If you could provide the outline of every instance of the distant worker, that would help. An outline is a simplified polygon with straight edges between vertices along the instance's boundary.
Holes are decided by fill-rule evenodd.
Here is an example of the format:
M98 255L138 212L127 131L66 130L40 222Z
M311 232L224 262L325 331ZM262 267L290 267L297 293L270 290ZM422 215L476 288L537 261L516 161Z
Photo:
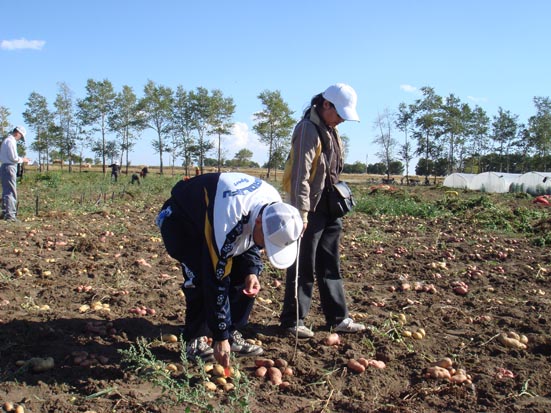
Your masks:
M149 172L147 166L144 166L141 171L140 173L140 177L145 178Z
M138 183L136 184L140 185L140 177L137 173L133 173L131 177L131 184Z
M118 181L118 177L120 173L121 168L119 164L116 162L108 166L111 168L111 182L116 182Z
M17 151L17 141L22 140L23 142L27 131L23 126L16 126L13 130L2 142L0 149L0 175L2 183L2 199L3 219L7 221L17 221L16 214L17 216L17 165L21 163L27 163L31 161L25 157L19 157Z
M195 176L199 176L200 175L200 171L199 167L196 166L195 169Z

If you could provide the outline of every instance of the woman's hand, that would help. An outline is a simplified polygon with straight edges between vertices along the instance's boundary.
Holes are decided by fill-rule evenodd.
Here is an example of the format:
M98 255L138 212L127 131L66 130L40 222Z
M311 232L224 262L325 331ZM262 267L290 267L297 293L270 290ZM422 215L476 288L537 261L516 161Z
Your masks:
M214 357L219 364L225 368L229 368L230 364L230 359L231 347L228 340L224 340L222 341L214 342L213 346L214 352Z

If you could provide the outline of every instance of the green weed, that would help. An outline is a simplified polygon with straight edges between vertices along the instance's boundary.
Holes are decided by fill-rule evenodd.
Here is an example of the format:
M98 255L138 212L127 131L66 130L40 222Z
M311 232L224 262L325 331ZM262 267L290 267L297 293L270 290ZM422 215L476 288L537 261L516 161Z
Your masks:
M251 396L251 390L246 376L242 374L233 379L234 389L225 395L225 400L215 400L216 395L208 391L202 384L209 380L205 369L205 365L199 360L195 370L188 361L185 352L185 343L181 345L180 360L183 369L177 376L173 376L167 367L167 363L157 359L150 348L152 343L148 343L146 339L140 338L128 350L118 350L122 357L123 365L137 376L153 384L162 390L164 397L160 402L185 406L185 412L198 411L202 412L225 413L233 412L250 413L249 403Z

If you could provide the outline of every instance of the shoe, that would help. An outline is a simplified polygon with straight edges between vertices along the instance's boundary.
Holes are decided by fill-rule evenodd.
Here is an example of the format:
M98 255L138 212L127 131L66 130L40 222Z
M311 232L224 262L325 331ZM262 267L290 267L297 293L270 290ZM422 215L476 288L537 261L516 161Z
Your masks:
M344 333L355 333L362 332L366 330L366 326L360 323L358 323L354 322L352 318L346 318L341 322L337 325L332 328L333 332Z
M241 332L237 331L232 332L229 340L231 344L231 351L238 356L257 356L263 354L263 349L259 346L248 342L243 338Z
M214 351L212 347L207 344L207 337L200 337L193 340L187 344L186 351L186 355L187 359L192 360L197 358L201 358L204 362L214 360Z
M301 326L296 326L288 327L287 330L290 334L296 337L301 338L310 338L314 337L314 332L307 327L303 325L299 325Z

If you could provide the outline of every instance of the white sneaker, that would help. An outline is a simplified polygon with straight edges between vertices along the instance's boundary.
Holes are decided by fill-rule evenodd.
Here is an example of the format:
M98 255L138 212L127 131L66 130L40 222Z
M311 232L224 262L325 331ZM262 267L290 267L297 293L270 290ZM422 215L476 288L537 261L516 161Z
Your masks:
M366 330L366 326L360 323L358 323L354 322L352 318L347 318L333 328L333 332L348 333L353 333L362 332Z
M301 326L295 326L289 327L288 326L287 331L294 336L298 336L298 338L309 338L314 337L314 332L307 327L303 325L299 325Z
M186 351L186 355L187 359L192 360L196 358L200 358L204 361L210 361L214 359L213 355L214 351L212 347L208 345L206 337L200 337L191 341L187 344Z
M253 344L249 343L243 339L242 334L237 330L232 333L230 338L231 346L231 351L240 356L257 356L263 354L263 350L260 346Z

